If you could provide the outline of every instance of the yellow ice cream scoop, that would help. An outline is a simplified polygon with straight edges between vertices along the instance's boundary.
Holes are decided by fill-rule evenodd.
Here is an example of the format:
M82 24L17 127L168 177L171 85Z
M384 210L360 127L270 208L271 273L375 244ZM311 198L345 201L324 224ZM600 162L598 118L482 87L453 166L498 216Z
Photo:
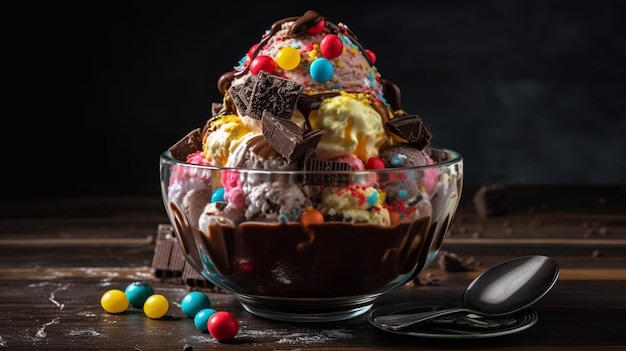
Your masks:
M342 188L326 188L322 191L320 205L322 212L327 213L330 215L339 214L344 215L344 220L349 220L355 223L371 223L386 226L391 225L390 215L387 209L382 205L385 201L385 193L373 187L350 186Z
M223 115L210 122L209 127L205 133L203 140L203 151L206 158L210 161L212 165L219 166L224 166L228 160L230 153L234 151L243 139L244 136L252 131L244 124L239 116L232 114Z
M313 129L323 129L325 133L318 145L316 151L316 157L323 159L329 159L345 155L354 154L365 163L370 157L377 156L381 146L392 141L385 130L382 117L370 103L369 97L365 94L355 94L343 92L339 95L324 99L317 110L310 111L309 121Z

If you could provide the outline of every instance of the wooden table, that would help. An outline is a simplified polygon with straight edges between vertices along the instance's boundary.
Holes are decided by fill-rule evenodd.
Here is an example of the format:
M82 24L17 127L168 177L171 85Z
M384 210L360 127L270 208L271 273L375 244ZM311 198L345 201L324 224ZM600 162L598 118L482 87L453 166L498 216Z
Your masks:
M406 285L381 298L376 305L407 301L458 302L465 286L484 269L503 260L526 254L542 254L554 257L561 267L561 275L553 289L533 307L540 318L535 325L519 333L491 338L466 340L444 340L398 335L382 331L369 324L364 315L347 321L326 323L287 323L262 319L245 312L231 294L206 289L214 308L228 310L238 318L241 328L235 340L222 344L196 328L180 309L181 298L192 289L202 289L179 281L157 278L152 267L158 226L167 222L158 187L147 186L132 189L112 188L74 189L74 195L21 198L2 197L0 205L0 346L12 349L56 349L175 350L243 349L248 350L381 350L398 349L449 350L458 348L524 350L625 350L626 343L626 186L585 187L507 186L506 191L508 208L505 216L479 217L472 207L472 197L478 187L465 186L460 207L449 236L444 243L443 252L481 264L473 271L452 272L435 263L420 275L421 284ZM145 281L170 300L170 309L165 317L155 320L147 318L141 310L132 308L121 314L107 314L99 304L102 293L113 288L123 289L132 281Z

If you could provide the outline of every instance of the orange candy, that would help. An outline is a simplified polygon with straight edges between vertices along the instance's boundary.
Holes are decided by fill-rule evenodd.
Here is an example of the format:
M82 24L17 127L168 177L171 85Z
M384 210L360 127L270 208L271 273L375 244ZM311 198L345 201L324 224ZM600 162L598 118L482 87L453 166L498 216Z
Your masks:
M399 213L395 211L389 210L390 223L392 227L400 222L400 217Z
M324 223L324 219L323 215L319 210L311 208L306 210L302 212L300 219L301 223L305 226L311 225L314 224L320 224Z

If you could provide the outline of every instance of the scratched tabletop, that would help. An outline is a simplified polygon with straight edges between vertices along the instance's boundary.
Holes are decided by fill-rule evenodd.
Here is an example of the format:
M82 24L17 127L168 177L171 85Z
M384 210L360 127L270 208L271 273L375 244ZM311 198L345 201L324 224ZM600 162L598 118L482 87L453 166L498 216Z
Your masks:
M368 322L367 314L346 321L322 323L286 323L256 317L243 310L233 295L216 288L188 268L185 262L163 264L156 254L170 243L162 236L170 229L158 187L147 186L134 188L112 187L75 188L61 195L2 196L0 202L0 348L31 350L37 349L162 350L409 350L496 349L519 350L626 350L626 186L506 186L506 209L497 215L481 215L472 201L480 186L465 186L458 212L437 260L414 280L382 297L376 302L375 309L398 303L432 303L459 306L464 287L481 272L501 261L524 255L539 254L554 257L561 268L559 279L551 291L531 308L537 320L531 326L492 337L451 338L440 336L394 334L377 328ZM219 342L208 333L196 329L192 319L185 316L180 307L181 299L192 289L208 294L214 309L230 311L239 320L240 331L232 341ZM120 314L109 314L100 307L100 297L109 289L123 289L136 280L150 284L156 292L166 296L170 303L169 311L161 319L150 319L139 309L132 307Z

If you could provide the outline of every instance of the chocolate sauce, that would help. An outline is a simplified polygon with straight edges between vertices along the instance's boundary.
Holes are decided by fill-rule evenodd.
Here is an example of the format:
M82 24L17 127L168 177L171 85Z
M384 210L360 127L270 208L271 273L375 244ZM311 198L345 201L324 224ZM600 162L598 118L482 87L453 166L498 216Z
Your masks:
M403 223L390 227L382 227L377 225L330 222L306 227L299 223L275 224L255 222L243 223L237 227L215 223L209 226L209 233L200 236L217 273L225 277L239 294L294 298L326 298L378 293L400 275L420 272L425 262L424 258L415 272L417 259L426 256L419 254L429 248L424 237L434 234L435 226L431 224L429 217L423 217L412 223Z

